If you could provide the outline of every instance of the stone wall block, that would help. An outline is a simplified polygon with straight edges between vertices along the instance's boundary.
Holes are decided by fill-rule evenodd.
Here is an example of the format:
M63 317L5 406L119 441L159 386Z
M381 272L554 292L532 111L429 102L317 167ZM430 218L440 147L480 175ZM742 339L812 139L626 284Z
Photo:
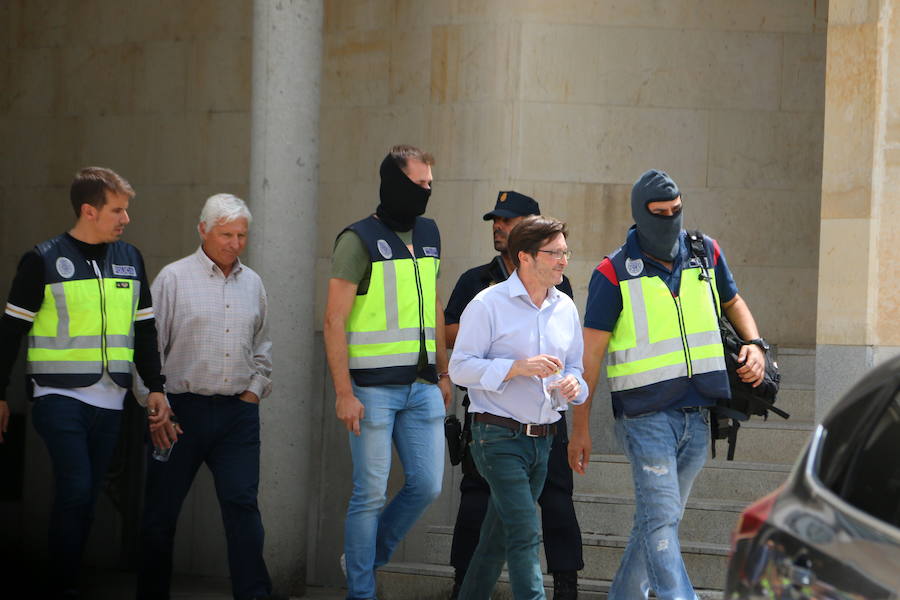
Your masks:
M151 170L153 161L161 160L160 153L177 152L177 149L159 148L155 142L156 121L149 117L108 115L91 117L83 119L82 133L76 148L76 161L75 168L88 165L99 165L111 168L136 185L142 180L146 181L154 176ZM70 184L74 171L67 174L65 183Z
M871 285L870 263L872 252L878 249L872 247L871 219L825 219L821 220L820 245L820 272L827 273L837 263L849 266L841 271L841 277L822 277L819 283L816 344L857 345L868 345L872 343L868 313L869 295L877 292ZM855 240L851 245L847 240Z
M511 45L516 26L488 22L483 24L437 26L432 29L431 62L431 101L438 104L460 102L492 101L510 99L514 93L517 79Z
M8 24L8 29L2 32L8 43L13 46L21 48L37 48L59 46L63 45L66 39L66 32L68 21L68 10L59 10L61 4L56 0L16 0L1 3L0 10L3 23Z
M60 102L60 65L61 59L59 50L51 47L20 49L7 51L1 73L8 74L0 99L0 106L11 115L36 116L41 115L48 116L57 114Z
M244 112L218 112L209 115L208 144L202 151L201 157L207 161L208 182L226 186L248 182L250 170L250 115Z
M785 34L783 38L784 48L784 56L781 87L781 96L780 109L788 111L820 111L824 110L826 33L815 33L813 34Z
M134 113L137 75L144 63L144 49L141 45L131 43L101 46L73 46L62 53L62 76L64 100L63 109L67 115L90 116L121 115Z
M896 189L900 189L900 147L895 146L885 152L885 168L884 189L888 190L880 200L876 232L878 269L876 276L878 282L874 332L876 344L886 346L900 346L900 268L900 203Z
M713 189L682 189L685 206L685 226L689 229L699 229L719 241L730 267L740 265L814 268L818 267L819 229L819 193L815 190L791 191L717 188Z
M107 0L79 0L75 2L68 2L62 9L58 6L53 9L65 13L65 22L63 26L64 40L63 44L67 47L76 46L105 46L122 44L131 41L133 18L134 0L111 2Z
M134 108L136 112L147 114L159 113L164 114L182 112L187 109L188 63L190 48L189 43L174 41L148 42L142 46L143 52L142 60L137 64L134 76Z
M389 73L389 95L388 102L393 105L422 105L429 102L431 90L431 78L430 74L432 33L429 27L397 32L391 38Z
M250 106L251 46L250 38L239 39L203 40L192 42L188 70L187 104L188 110L197 111L210 110L225 111L230 110L249 111Z
M822 168L822 218L864 218L870 215L870 189L874 157L876 122L877 28L873 25L856 26L833 26L828 31L828 45L843 50L829 53L827 65L825 107L825 122L828 132Z
M12 180L33 186L64 185L68 187L76 170L83 165L79 159L79 147L84 134L82 120L74 118L18 118L12 124L12 138L17 142L10 158L15 170Z
M328 36L325 46L325 59L322 75L322 96L334 99L333 106L382 106L387 104L389 96L391 41L385 30L353 30Z
M523 99L531 101L695 108L720 107L769 110L777 108L781 65L781 38L775 35L711 31L697 31L621 28L594 25L523 25L522 46Z
M884 83L887 87L885 112L886 122L886 142L893 145L900 144L900 6L895 6L890 14L891 20L886 22L881 34L887 36L886 51L883 58L886 70L884 77Z
M709 183L710 187L733 187L753 189L819 189L821 184L823 135L821 112L786 113L782 112L734 111L713 111L710 116Z
M328 182L377 178L379 165L391 146L402 143L417 145L438 155L425 141L426 137L425 116L423 107L371 107L349 108L332 107L323 99L321 113L321 125L322 137L331 136L329 144L322 144L319 177L321 182Z
M368 30L383 29L390 26L394 20L395 10L394 5L396 0L328 0L324 3L324 31L330 33L347 30ZM415 2L415 5L423 5L421 12L426 12L430 5L423 2Z
M673 109L647 109L601 106L529 103L522 105L519 123L521 158L513 176L522 179L606 183L632 183L643 172L652 167L666 169L682 186L701 186L706 184L708 119L704 111Z
M508 172L507 155L509 151L512 132L512 114L507 103L474 103L470 104L435 105L426 107L427 144L440 164L442 177L446 179L489 179L499 177Z
M825 27L827 16L818 10L816 0L803 0L788 2L781 0L763 0L750 3L743 0L718 0L714 2L706 2L695 0L669 0L662 2L655 0L631 0L627 2L618 2L611 0L572 0L562 3L551 3L544 0L522 0L517 7L522 19L527 21L596 24L627 28L632 27L650 27L662 29L791 32L807 32Z
M189 184L209 181L208 163L205 159L210 144L210 126L211 116L206 113L187 113L150 120L154 125L146 139L140 141L146 149L147 170L152 181L162 184Z
M841 26L848 25L852 26L876 23L880 17L881 5L885 3L884 0L833 0L829 2L828 21L830 26Z
M68 187L54 186L37 186L33 187L17 187L9 188L5 198L2 234L6 251L15 257L13 263L7 265L11 276L23 254L37 243L50 238L70 228L75 219L69 200ZM11 279L4 279L4 285L11 285ZM35 214L41 215L41 219L34 219Z
M816 298L818 286L818 272L816 268L760 266L748 266L736 265L732 270L740 294L747 302L757 323L762 336L787 346L809 346L817 343L816 332L817 313L815 303L812 299ZM725 247L726 257L729 250Z

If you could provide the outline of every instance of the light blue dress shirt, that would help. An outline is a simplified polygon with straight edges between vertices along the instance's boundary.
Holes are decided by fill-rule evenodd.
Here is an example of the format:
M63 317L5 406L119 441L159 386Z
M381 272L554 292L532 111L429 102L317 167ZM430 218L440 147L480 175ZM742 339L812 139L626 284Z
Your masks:
M557 357L564 365L562 375L574 375L581 386L579 394L570 404L581 404L586 400L588 389L583 377L583 338L578 312L573 300L553 287L540 307L533 303L515 271L507 280L482 291L466 307L461 317L459 330L449 365L450 378L455 383L468 388L471 413L488 413L514 419L522 423L548 424L559 420L561 416L551 406L550 392L546 388L548 380L532 376L518 376L503 382L515 360L546 354Z

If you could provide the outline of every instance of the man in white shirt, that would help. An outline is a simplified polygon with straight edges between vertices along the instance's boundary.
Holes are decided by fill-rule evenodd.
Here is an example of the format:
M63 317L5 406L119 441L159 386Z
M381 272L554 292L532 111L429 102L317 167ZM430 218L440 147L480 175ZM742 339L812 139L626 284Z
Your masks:
M169 400L186 434L180 438L166 463L149 459L137 597L142 600L168 599L175 529L181 505L201 464L206 462L213 475L226 534L234 599L265 598L271 594L271 583L263 557L264 532L257 501L260 454L259 402L271 391L271 343L267 329L267 298L260 276L238 260L246 245L251 215L244 201L228 193L210 196L201 213L198 229L202 243L195 253L164 267L153 283L152 292L156 300L159 343Z
M471 452L479 471L491 486L491 501L483 523L479 542L459 593L459 600L488 599L506 559L513 596L518 600L545 599L539 559L540 524L535 505L546 478L547 461L561 406L584 403L588 391L582 376L582 339L578 312L572 300L554 287L560 283L570 255L566 242L567 230L563 222L539 216L525 218L509 233L508 250L517 270L505 281L480 292L464 310L449 369L451 380L468 388L473 418Z

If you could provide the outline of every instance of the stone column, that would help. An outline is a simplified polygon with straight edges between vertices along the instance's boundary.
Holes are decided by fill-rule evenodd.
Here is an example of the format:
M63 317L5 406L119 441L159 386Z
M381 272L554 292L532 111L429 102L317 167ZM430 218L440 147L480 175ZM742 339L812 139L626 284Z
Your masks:
M829 5L826 90L817 327L816 386L816 413L817 419L872 366L900 351L900 227L900 103L900 0L831 0Z
M273 394L263 402L260 504L266 530L266 558L275 588L280 593L302 594L306 583L307 545L307 513L310 471L310 424L314 328L314 310L318 160L319 93L321 64L323 7L321 0L254 0L251 177L249 198L253 215L248 262L260 273L268 292L269 325L273 343Z

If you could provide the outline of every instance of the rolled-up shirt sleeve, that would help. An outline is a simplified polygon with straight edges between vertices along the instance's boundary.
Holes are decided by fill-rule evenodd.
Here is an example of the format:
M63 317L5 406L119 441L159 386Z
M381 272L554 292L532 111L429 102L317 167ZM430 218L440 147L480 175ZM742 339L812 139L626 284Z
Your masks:
M508 383L505 379L515 360L508 358L489 358L493 334L492 318L489 309L477 298L470 302L464 311L460 320L460 327L449 364L449 376L454 383L471 389L478 389L494 392L502 392Z

